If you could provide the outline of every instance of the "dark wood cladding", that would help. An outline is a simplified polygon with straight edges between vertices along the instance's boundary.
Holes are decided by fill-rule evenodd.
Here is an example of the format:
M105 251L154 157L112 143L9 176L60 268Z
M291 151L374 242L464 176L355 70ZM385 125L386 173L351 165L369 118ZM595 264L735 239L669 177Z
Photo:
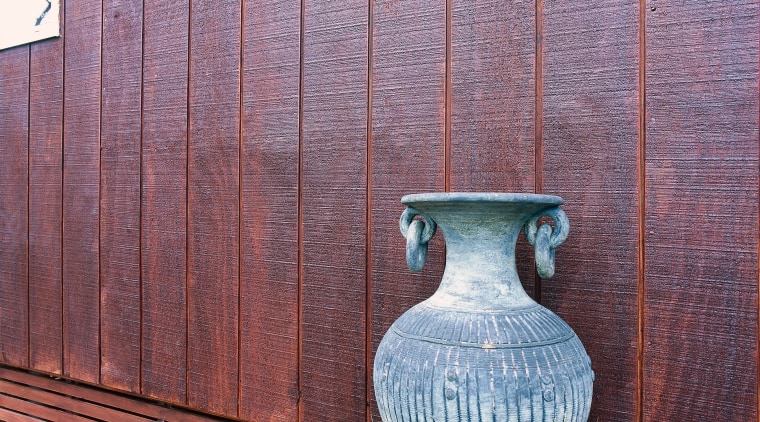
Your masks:
M241 225L240 416L247 419L289 422L298 419L298 379L299 339L299 259L298 229L299 219L299 172L300 2L291 0L258 0L244 2L244 37L243 68L241 163Z
M419 275L408 271L397 223L403 194L441 190L542 192L563 196L572 227L568 242L557 251L557 276L541 283L534 274L531 247L518 245L519 270L527 291L570 323L585 344L596 375L591 421L758 420L758 275L760 6L754 1L674 2L670 0L574 2L430 1L228 0L212 3L159 0L104 2L67 2L62 14L63 37L0 51L0 363L240 420L377 421L371 374L374 352L393 319L434 292L444 265L444 244L439 233L431 243L428 264ZM0 418L58 417L86 393L108 413L141 418L172 413L118 395L2 369Z
M141 388L143 394L169 402L187 404L187 398L187 161L188 29L189 11L185 8L176 8L170 1L158 0L144 2L142 113L141 196L141 240L140 244L142 317Z
M64 71L63 152L63 211L62 256L63 304L63 375L93 383L100 382L100 219L100 170L101 100L102 4L98 1L67 2L65 9Z
M142 1L103 2L102 99L100 149L101 164L100 179L100 292L101 384L132 392L140 392L141 311L140 260L141 135L142 49Z
M564 207L571 223L571 234L558 257L557 268L569 268L541 285L542 301L569 323L580 337L592 359L592 366L596 373L592 411L588 420L636 420L637 366L639 254L639 188L638 184L639 148L639 35L638 4L632 3L622 7L617 1L600 1L592 3L543 0L543 102L542 115L543 139L540 157L543 165L543 191L561 196L565 201Z
M188 205L187 248L188 269L187 302L188 334L187 376L189 405L222 414L235 415L238 409L239 297L240 221L239 214L240 90L241 6L238 0L214 2L191 2L189 43L191 51L188 80Z
M301 366L300 381L302 389L301 416L302 420L318 420L328 415L335 420L364 420L368 395L366 372L369 368L366 351L367 163L368 8L366 1L304 1L303 17L302 114L300 194L301 271Z
M29 94L29 233L29 365L46 372L60 374L62 370L62 259L62 127L63 105L63 41L59 38L31 46Z
M417 192L442 191L445 187L445 116L446 10L435 1L419 1L406 6L392 0L373 4L371 34L371 119L369 209L369 267L368 271L370 295L368 310L370 320L368 352L373 356L383 336L392 323L407 309L430 296L436 289L443 266L443 243L440 237L432 241L430 254L425 269L416 275L407 269L405 259L404 239L397 235L401 195ZM373 420L381 420L372 395L371 409Z
M697 2L687 10L676 2L658 1L657 9L647 11L646 44L647 55L646 94L646 279L644 301L644 421L683 420L697 414L706 420L753 420L757 419L758 351L758 143L758 2L745 0L732 2L729 7L718 1Z
M0 344L3 360L11 364L24 366L28 364L28 308L26 302L28 295L28 200L27 195L28 175L28 130L29 97L28 93L29 81L29 47L22 46L9 50L0 61L0 126L2 133L0 140L0 212L2 218L0 226ZM17 101L9 101L14 98L21 99Z

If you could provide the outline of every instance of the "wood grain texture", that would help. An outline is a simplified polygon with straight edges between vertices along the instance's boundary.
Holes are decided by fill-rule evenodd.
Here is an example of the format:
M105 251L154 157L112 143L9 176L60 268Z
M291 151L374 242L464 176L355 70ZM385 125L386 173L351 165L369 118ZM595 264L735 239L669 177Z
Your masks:
M757 382L758 224L758 41L760 14L758 2L746 0L726 4L717 0L684 4L661 0L646 13L647 86L646 153L646 271L644 329L644 421L705 419L732 421L756 420L758 416Z
M17 398L7 395L0 394L0 409L4 411L10 411L17 412L35 421L44 420L51 421L60 420L64 420L72 422L91 422L91 419L76 415L69 412L47 407L38 403ZM13 419L3 417L3 421L8 421ZM33 417L28 415L35 415Z
M209 3L191 2L189 86L188 209L188 402L191 406L235 417L238 412L238 337L239 297L239 180L240 88L241 5L239 0Z
M519 270L527 289L564 318L582 338L597 372L591 421L757 420L758 416L758 164L760 6L755 1L637 2L414 1L249 0L193 3L184 8L166 0L114 2L66 2L64 37L0 51L0 358L2 362L139 393L147 397L246 420L358 421L377 419L370 375L374 350L393 319L436 289L443 265L443 236L434 237L426 270L416 276L405 267L403 238L398 232L399 198L407 193L446 190L542 192L563 196L572 228L568 242L557 251L557 276L534 285L533 250L520 241ZM0 419L25 418L30 404L0 393ZM108 413L130 405L118 400L101 403ZM168 419L167 414L127 413ZM29 387L29 398L45 388Z
M142 307L142 394L174 403L187 403L187 270L187 160L188 30L189 12L187 8L178 8L174 2L166 0L149 0L144 3L143 66L141 247Z
M100 370L99 303L99 195L100 163L101 13L101 3L97 1L69 3L65 9L66 37L64 56L64 74L63 179L63 329L64 375L90 382L98 382Z
M0 408L0 418L5 421L12 422L36 422L42 420L28 415L3 408Z
M63 106L63 41L59 38L31 45L30 71L29 150L29 240L29 367L46 372L60 374L62 370L62 297L61 271L62 213L62 128Z
M576 331L590 356L596 375L590 420L629 421L635 419L637 362L638 250L638 156L639 140L638 35L638 5L632 3L624 7L618 2L574 3L546 0L544 4L543 25L544 84L543 89L543 145L544 193L561 195L571 226L570 238L557 251L557 272L554 278L543 281L541 294L544 304L557 313Z
M19 397L54 408L67 408L69 411L80 414L89 415L98 420L133 422L145 422L153 420L128 413L86 401L73 401L68 397L52 393L32 387L21 384L12 383L4 380L0 380L0 392Z
M446 24L446 11L435 1L408 2L383 1L374 3L372 23L372 134L370 157L371 175L370 195L370 266L369 271L371 293L370 316L371 320L370 347L373 356L383 336L390 326L403 312L432 295L439 283L444 261L442 235L438 234L430 244L427 265L421 273L415 274L408 269L405 259L405 241L398 229L398 218L405 207L399 203L402 196L411 193L444 190L444 167ZM373 420L380 420L372 388L372 380L368 377ZM372 362L370 358L367 371L371 374Z
M451 30L452 44L452 104L451 129L452 165L451 190L534 192L534 154L535 62L535 8L533 2L507 3L495 0L473 1L454 0L452 4Z
M29 113L29 46L20 46L0 52L0 350L3 361L17 365L28 366L28 198L27 189L28 179Z
M219 418L170 407L152 401L126 394L121 394L108 390L30 372L0 366L0 379L16 385L23 385L45 393L49 397L54 397L59 409L68 413L78 402L85 401L95 405L86 407L99 413L103 407L146 417L155 420L190 422L219 421ZM105 420L120 421L124 419L119 414L109 413L110 417ZM73 414L69 413L68 419L60 417L52 420L68 421L73 420ZM42 417L46 416L42 411L38 410L28 414ZM85 415L92 417L96 416L88 411ZM0 394L7 392L0 388ZM46 410L54 410L54 407Z
M301 197L302 217L302 312L301 319L302 341L301 384L303 391L301 410L301 420L364 420L367 400L366 377L366 304L367 126L367 46L368 5L362 1L306 1L304 7L302 155Z
M132 392L140 392L141 311L140 260L141 128L142 58L142 0L126 0L105 3L103 12L102 99L101 122L100 239L101 251L100 278L101 322L100 326L101 346L101 384Z
M533 2L503 2L498 0L468 1L453 0L451 6L451 141L450 152L451 168L448 177L451 191L535 192L535 172L535 6ZM532 296L537 295L531 250L522 237L516 250L518 271L525 290Z
M298 320L299 316L298 273L299 102L300 64L300 2L291 0L252 0L244 3L244 28L241 169L241 339L240 416L248 420L297 421L298 385Z

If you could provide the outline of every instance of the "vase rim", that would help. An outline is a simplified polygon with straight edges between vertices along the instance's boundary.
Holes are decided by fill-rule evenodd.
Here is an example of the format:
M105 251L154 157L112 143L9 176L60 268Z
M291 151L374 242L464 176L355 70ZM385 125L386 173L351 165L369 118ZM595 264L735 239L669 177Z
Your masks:
M429 192L425 193L408 194L402 197L400 202L406 205L423 202L457 202L506 203L529 203L553 205L559 205L563 204L562 198L558 196L541 194L525 193L491 192Z

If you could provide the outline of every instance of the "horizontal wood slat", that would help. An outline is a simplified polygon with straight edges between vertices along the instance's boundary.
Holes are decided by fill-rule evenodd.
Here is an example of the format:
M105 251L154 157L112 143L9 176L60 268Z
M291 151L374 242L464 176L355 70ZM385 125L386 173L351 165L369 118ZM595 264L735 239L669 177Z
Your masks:
M79 414L91 415L97 419L130 422L148 421L149 419L132 415L121 411L104 407L85 401L73 399L64 395L57 394L32 387L1 380L0 381L0 389L4 394L14 396L52 407L63 409Z
M132 421L156 421L208 422L225 420L216 417L194 413L186 410L166 407L160 403L120 394L70 382L44 375L39 375L6 367L0 367L0 408L19 415L10 414L6 415L0 412L0 420L26 420L81 421L97 420L125 422Z
M15 422L19 421L23 422L28 421L37 421L44 420L37 418L33 417L19 413L0 407L0 420L11 422Z
M8 395L4 391L0 396L0 407L8 411L20 413L24 415L22 420L31 418L35 420L39 419L48 420L64 420L72 422L85 421L92 421L93 419L74 414L68 411L51 407L21 398L18 398ZM27 415L36 415L34 417Z

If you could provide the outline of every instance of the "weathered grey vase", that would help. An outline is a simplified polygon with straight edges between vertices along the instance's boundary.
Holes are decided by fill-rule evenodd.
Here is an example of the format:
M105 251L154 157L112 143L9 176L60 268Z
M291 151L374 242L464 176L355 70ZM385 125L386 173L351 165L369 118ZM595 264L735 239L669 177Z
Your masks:
M554 270L554 249L566 239L570 227L561 208L562 199L556 196L506 193L430 193L404 196L401 201L408 206L400 220L401 231L407 239L407 261L412 270L419 271L425 263L428 242L439 225L446 240L446 266L440 286L433 296L407 311L392 325L378 347L373 370L375 394L383 421L587 421L591 403L593 375L589 359L578 337L562 319L530 298L525 292L516 273L515 247L518 236L523 226L529 242L535 247L537 271L542 278L552 277ZM543 215L554 220L554 230L550 224L537 225Z

